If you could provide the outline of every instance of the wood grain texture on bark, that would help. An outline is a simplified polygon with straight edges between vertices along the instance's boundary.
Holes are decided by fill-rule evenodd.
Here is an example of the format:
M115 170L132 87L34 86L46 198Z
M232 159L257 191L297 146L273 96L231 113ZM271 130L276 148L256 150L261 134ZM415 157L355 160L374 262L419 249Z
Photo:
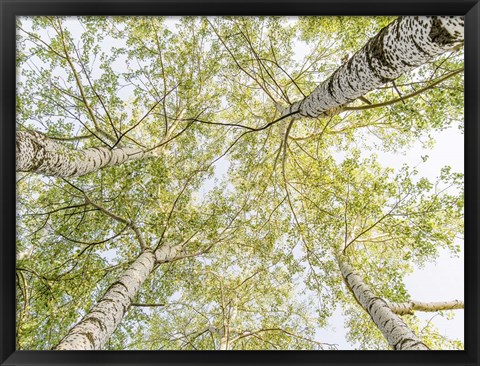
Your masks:
M148 249L143 251L124 273L120 277L116 282L112 284L99 301L94 306L67 334L53 350L98 350L102 349L122 320L148 276L153 272L156 264L161 264L175 259L180 248L164 245L154 252Z
M373 293L358 274L354 272L352 267L348 264L345 257L341 254L337 256L337 261L341 271L342 275L358 302L363 308L368 313L391 347L396 350L427 350L429 349L409 327L405 323L401 318L390 309L387 302Z
M132 302L138 291L148 276L153 270L155 262L155 254L151 251L143 251L125 272L120 277L116 282L111 285L104 295L91 310L78 324L74 326L62 340L53 350L98 350L107 342L111 335L120 323Z
M414 313L414 311L431 312L446 310L464 309L464 302L457 300L438 302L424 302L413 300L409 300L411 301L400 303L392 302L388 302L389 306L393 312L399 315L410 315Z
M111 149L107 147L94 147L81 150L74 149L50 139L46 136L37 132L31 131L17 131L16 136L16 172L31 172L49 176L68 177L81 176L108 166L117 165L129 161L137 160L148 157L153 155L136 148L126 147Z
M418 17L409 16L398 18L380 31L377 35L368 41L366 45L341 66L327 79L319 84L313 92L302 100L294 103L283 111L282 115L297 112L304 116L316 117L339 113L344 105L349 103L369 92L436 57L457 46L464 40L464 18L459 16L452 17L446 16Z

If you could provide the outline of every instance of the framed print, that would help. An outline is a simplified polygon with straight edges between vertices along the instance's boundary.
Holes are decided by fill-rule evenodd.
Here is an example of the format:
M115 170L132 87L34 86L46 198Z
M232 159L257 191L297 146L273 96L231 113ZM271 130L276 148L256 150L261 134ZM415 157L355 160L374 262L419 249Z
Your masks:
M317 364L478 365L478 215L479 25L480 5L475 1L372 2L278 1L217 2L197 1L19 1L2 1L1 205L1 364L134 365L278 365Z

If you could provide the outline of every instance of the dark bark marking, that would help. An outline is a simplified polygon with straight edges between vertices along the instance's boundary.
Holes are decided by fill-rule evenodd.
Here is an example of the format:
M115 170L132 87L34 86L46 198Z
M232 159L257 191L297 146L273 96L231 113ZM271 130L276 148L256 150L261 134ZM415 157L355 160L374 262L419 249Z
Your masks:
M431 55L422 47L418 44L414 37L411 37L411 41L414 45L417 50L425 55L429 57L431 57Z
M376 59L381 65L385 67L392 68L391 63L387 60L385 56L385 52L383 43L383 39L387 31L388 27L384 27L370 42L369 41L365 47L366 60L371 73L380 80L381 83L386 83L392 80L383 76L379 74L377 68L373 64L373 59Z
M118 280L116 281L110 285L108 289L106 291L104 295L104 296L117 285L123 286L127 291L129 290L127 286L120 281Z
M390 318L388 319L384 322L383 322L382 326L385 328L388 323L392 321L392 319Z
M96 317L92 316L87 318L83 321L85 322L89 321L98 325L98 326L103 332L106 331L106 327L104 323L99 319Z
M93 334L90 332L80 332L75 334L80 335L82 335L86 337L91 345L94 346L91 348L95 348L95 343ZM69 341L68 343L70 343Z
M433 16L432 19L432 24L429 36L432 42L440 45L445 46L449 44L455 43L455 37L448 32L443 26L441 22L437 16Z
M394 345L394 349L397 350L402 350L404 346L407 342L411 342L412 343L409 348L410 348L417 345L423 345L428 349L430 348L423 343L424 342L417 341L413 339L409 338L403 338L403 339L398 342L398 343Z

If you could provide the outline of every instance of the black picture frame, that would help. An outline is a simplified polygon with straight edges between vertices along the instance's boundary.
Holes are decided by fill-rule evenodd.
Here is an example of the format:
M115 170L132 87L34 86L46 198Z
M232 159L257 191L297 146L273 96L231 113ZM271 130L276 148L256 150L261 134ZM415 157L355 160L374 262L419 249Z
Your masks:
M0 152L1 189L0 200L1 216L0 225L1 241L0 246L0 361L1 365L183 365L308 365L318 364L325 365L469 365L479 365L479 274L478 267L480 260L478 247L479 233L478 201L479 183L479 143L480 101L479 94L480 82L480 5L477 0L396 0L392 1L370 0L361 1L347 0L235 0L231 1L211 0L98 0L0 0L1 87ZM400 352L374 351L194 351L15 351L15 173L15 17L23 15L465 15L465 178L465 212L465 313L465 351L460 351Z

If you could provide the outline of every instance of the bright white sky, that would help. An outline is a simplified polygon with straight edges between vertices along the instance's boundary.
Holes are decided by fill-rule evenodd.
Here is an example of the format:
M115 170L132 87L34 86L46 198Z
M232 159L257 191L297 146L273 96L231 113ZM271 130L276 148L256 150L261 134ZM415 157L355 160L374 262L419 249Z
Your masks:
M414 167L421 162L420 156L428 155L430 159L418 166L419 176L427 178L431 181L435 180L439 174L442 167L448 165L456 172L464 172L464 137L458 128L451 128L441 132L433 133L432 136L436 142L435 146L431 149L424 149L420 141L402 154L387 153L376 151L380 164L391 167L398 171L404 163ZM405 280L406 289L410 294L412 299L420 301L445 301L457 299L464 300L464 267L463 250L458 258L452 257L445 250L436 262L427 264L424 268L417 268ZM449 320L445 317L431 313L416 312L418 316L426 322L430 321L448 338L464 341L464 310L456 310L454 318ZM339 349L354 349L345 340L345 331L341 309L337 309L330 321L331 327L324 330L320 330L317 335L317 340L337 344ZM300 63L308 52L306 45L299 40L295 50L296 60ZM219 179L228 170L228 163L222 159L216 165L216 171L215 178ZM214 184L213 179L203 187L207 189ZM290 22L296 21L296 17L291 17ZM177 21L172 20L172 26ZM366 152L365 156L371 153Z
M420 141L402 154L385 153L377 150L378 160L382 165L391 167L398 171L404 164L415 166L421 161L420 156L428 155L429 159L425 163L418 165L419 175L427 178L432 182L438 176L442 167L448 165L456 172L464 172L464 137L458 128L451 128L431 135L436 142L434 149L424 149ZM413 273L405 279L406 288L412 299L420 301L433 301L464 300L464 260L462 251L459 258L454 258L444 251L436 262L427 264L424 268L416 268ZM418 316L427 322L430 320L447 338L464 340L464 310L456 310L454 319L449 320L434 313L425 313L417 312ZM341 312L338 308L330 322L332 328L330 332L322 332L320 341L338 344L339 349L349 349L353 348L345 341L345 331ZM295 53L300 61L307 53L305 44L299 41ZM291 21L296 20L292 16ZM368 151L365 155L371 154Z
M428 264L424 268L415 270L411 275L406 278L406 286L413 300L426 301L464 300L464 261L462 252L459 258L451 258L447 253L443 253L437 262ZM458 129L452 128L432 135L437 142L434 148L430 150L424 150L419 142L403 154L382 153L377 151L378 159L383 165L398 169L405 163L416 166L420 161L420 156L429 155L427 162L419 165L419 175L433 180L440 173L440 168L449 164L455 172L464 172L464 145L463 136ZM451 321L441 316L434 316L436 313L418 313L419 316L427 321L433 317L432 322L447 338L464 340L464 323L463 310L455 310L456 315ZM345 340L345 333L341 311L337 309L330 321L330 328L319 331L317 335L319 341L338 344L338 349L353 349ZM205 192L213 187L215 179L220 179L228 168L228 161L221 159L216 165L215 177L207 181L202 190ZM307 49L305 44L299 42L295 49L295 53L299 61L306 55ZM84 30L72 22L69 26L70 31L78 37ZM170 30L175 31L175 26L178 22L178 18L172 17L166 19ZM28 23L23 18L24 26L28 29ZM296 18L290 18L291 23Z
M462 251L459 257L451 257L448 252L443 251L435 263L429 263L423 268L415 268L414 272L405 278L406 288L412 299L425 302L432 301L464 300L464 260ZM429 158L425 163L418 165L419 175L428 178L431 182L438 176L441 168L446 165L451 166L455 172L464 172L464 136L457 128L451 128L432 135L437 142L432 150L422 148L421 143L417 143L410 149L403 154L384 153L380 151L376 151L379 163L399 170L403 164L416 165L421 161L420 156L429 154ZM427 323L431 318L431 323L436 326L443 335L451 339L458 339L464 341L464 310L454 310L455 317L449 320L445 317L431 313L418 312L415 314ZM332 328L328 331L323 331L319 333L320 340L326 341L338 344L339 349L353 349L345 340L345 332L341 310L337 309L330 322Z

